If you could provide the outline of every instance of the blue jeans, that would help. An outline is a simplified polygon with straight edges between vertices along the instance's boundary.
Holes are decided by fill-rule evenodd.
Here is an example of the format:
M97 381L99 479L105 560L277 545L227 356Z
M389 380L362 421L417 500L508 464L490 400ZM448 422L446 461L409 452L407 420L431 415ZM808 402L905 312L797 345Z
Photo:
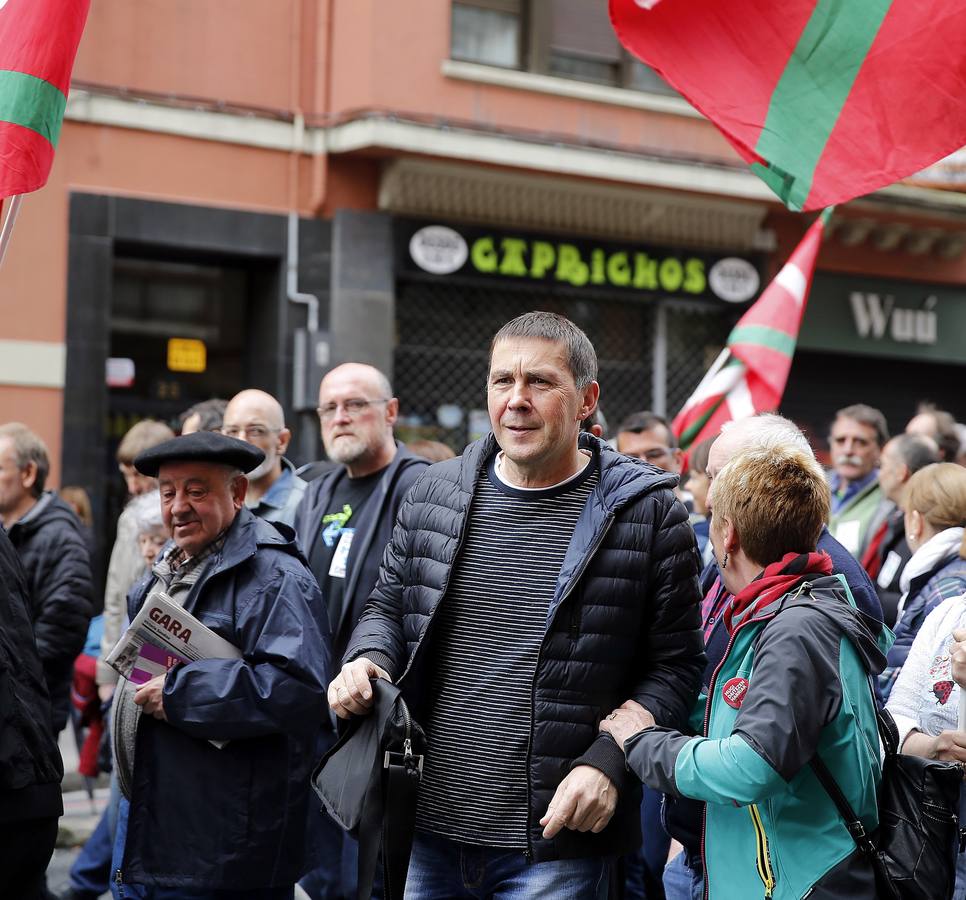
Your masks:
M69 883L75 894L86 895L97 898L109 889L113 842L111 834L109 808L105 808L96 827L84 845L70 870Z
M670 847L670 838L663 826L661 818L662 793L644 786L640 815L643 841L640 850L625 856L625 900L665 900L662 878Z
M118 809L116 835L112 860L112 875L110 887L114 900L293 900L295 887L258 889L250 891L226 890L198 890L183 888L137 884L124 881L118 885L117 876L122 865L130 807L129 801L121 797Z
M405 900L530 900L534 898L552 898L556 900L607 900L610 859L592 858L529 863L522 851L466 845L423 832L417 832L414 842L405 893Z
M665 867L663 879L666 900L703 900L704 892L704 882L702 874L690 866L687 852L682 852L673 858Z

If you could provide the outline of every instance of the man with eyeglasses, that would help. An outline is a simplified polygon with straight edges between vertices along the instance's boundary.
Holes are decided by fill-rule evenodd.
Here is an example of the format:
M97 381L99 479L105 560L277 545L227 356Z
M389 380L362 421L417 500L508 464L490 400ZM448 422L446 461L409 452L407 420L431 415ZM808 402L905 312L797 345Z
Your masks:
M339 465L311 481L296 513L296 528L301 545L326 599L334 651L340 659L357 620L376 583L383 554L390 539L400 504L428 463L395 440L393 430L400 406L385 375L372 366L348 362L330 371L320 382L318 411L323 445L329 460ZM319 850L333 856L299 883L314 900L335 896L355 896L355 885L341 884L339 854L344 839L347 860L353 857L354 843L327 819ZM353 863L342 867L348 873L356 871Z
M662 470L680 476L683 462L683 454L668 423L665 419L650 411L640 411L628 415L617 428L616 446L619 452L648 462ZM684 502L688 512L692 513L692 498L677 485L674 489L675 495Z
M255 515L268 520L294 526L296 510L307 487L307 483L297 476L293 464L284 457L292 432L285 427L282 407L274 397L261 390L249 389L241 391L230 400L225 410L221 433L227 436L239 439L259 448L265 455L265 460L246 476L249 483L245 504Z

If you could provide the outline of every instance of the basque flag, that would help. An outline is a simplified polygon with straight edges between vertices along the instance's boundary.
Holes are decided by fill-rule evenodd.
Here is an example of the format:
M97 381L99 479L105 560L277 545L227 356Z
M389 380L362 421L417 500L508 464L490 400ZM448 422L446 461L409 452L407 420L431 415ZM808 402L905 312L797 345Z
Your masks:
M966 0L634 0L609 0L612 22L622 45L657 72L721 130L737 151L791 210L813 210L835 205L912 175L966 145L966 116L962 113L966 90Z
M682 449L718 434L723 423L778 409L785 388L826 222L831 213L829 208L814 222L784 267L737 323L728 338L725 348L673 421L672 428Z
M49 175L66 105L71 73L88 12L90 0L0 0L0 198L30 192L43 187Z

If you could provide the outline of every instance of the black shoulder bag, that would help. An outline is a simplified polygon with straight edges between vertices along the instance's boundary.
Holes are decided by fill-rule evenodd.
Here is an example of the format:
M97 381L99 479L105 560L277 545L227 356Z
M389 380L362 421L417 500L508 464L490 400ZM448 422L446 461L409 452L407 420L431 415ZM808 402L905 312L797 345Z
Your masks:
M381 846L383 862L385 900L402 900L415 828L416 806L425 750L425 738L422 729L412 719L398 687L383 679L372 679L374 706L369 715L353 719L347 731L322 759L313 773L312 783L325 808L336 822L359 839L358 900L370 900Z
M830 771L817 754L811 761L812 769L844 820L858 849L870 862L874 871L878 896L884 900L943 900L952 896L955 884L956 860L960 837L958 816L960 791L963 780L963 768L960 764L930 760L899 753L898 730L890 713L883 709L877 711L878 730L885 750L885 758L878 800L879 826L876 832L868 834Z

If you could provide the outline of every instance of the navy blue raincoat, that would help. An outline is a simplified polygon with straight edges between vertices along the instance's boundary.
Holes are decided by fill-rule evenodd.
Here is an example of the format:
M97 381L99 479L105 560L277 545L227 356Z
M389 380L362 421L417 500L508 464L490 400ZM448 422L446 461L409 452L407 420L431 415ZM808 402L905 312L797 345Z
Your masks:
M168 722L142 715L138 729L130 816L122 869L124 881L198 889L246 890L292 885L302 873L314 743L326 714L325 693L330 671L330 645L327 618L319 587L295 543L293 530L263 521L242 508L231 525L222 552L211 558L184 607L244 653L241 660L201 660L170 669L165 682L163 703ZM128 600L132 618L146 599L150 578L134 588ZM208 739L230 740L219 750Z

